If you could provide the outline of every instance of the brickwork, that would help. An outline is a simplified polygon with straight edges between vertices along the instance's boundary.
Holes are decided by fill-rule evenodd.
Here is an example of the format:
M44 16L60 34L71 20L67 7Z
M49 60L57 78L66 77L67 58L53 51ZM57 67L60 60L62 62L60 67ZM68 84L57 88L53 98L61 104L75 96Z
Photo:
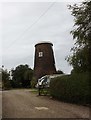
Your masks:
M52 74L56 73L55 62L53 50L52 48L53 44L52 43L48 43L46 42L44 43L39 43L35 45L35 53L34 68L34 75L36 78L37 79L47 74Z

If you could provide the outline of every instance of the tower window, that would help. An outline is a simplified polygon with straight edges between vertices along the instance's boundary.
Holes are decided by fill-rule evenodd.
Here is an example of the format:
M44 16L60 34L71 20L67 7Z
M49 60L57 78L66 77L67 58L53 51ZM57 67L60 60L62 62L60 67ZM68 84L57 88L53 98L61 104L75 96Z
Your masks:
M43 57L43 52L39 52L39 57Z

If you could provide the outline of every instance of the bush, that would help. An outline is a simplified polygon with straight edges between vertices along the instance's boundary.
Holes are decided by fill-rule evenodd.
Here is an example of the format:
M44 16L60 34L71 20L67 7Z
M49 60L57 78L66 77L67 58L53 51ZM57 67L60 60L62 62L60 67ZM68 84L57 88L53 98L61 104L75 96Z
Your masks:
M31 88L35 88L36 83L37 85L37 80L33 77L31 81Z
M90 103L90 99L91 97L90 97L91 95L89 91L90 84L89 81L90 77L89 79L89 73L81 73L79 74L75 74L67 75L55 78L51 80L50 87L50 93L53 97L64 101L69 102L79 103L86 104Z
M2 79L2 88L3 90L7 90L11 89L10 79L9 76L9 72L8 74L7 70L3 70L1 75Z
M2 83L2 90L10 90L11 88L11 86L10 81L6 81L8 82Z

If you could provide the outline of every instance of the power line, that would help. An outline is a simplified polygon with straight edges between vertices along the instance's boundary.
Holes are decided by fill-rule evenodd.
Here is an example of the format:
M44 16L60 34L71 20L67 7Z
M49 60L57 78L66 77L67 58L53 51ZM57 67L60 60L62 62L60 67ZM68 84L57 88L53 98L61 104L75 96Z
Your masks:
M15 42L20 38L30 29L43 17L48 11L55 3L54 1L42 14L38 17L39 18L35 20L27 29L23 31L21 35L12 42L7 48L7 50L14 45Z

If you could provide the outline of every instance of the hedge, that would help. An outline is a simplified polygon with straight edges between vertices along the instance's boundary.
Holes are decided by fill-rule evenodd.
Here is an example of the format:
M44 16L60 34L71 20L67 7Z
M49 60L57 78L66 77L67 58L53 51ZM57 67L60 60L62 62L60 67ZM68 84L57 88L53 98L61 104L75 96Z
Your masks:
M90 84L89 80L90 80L89 74L91 73L78 73L80 74L76 74L61 76L62 77L53 78L50 83L50 92L51 96L53 96L55 98L59 99L63 101L74 103L89 104L90 102L91 95L89 91L90 91Z

